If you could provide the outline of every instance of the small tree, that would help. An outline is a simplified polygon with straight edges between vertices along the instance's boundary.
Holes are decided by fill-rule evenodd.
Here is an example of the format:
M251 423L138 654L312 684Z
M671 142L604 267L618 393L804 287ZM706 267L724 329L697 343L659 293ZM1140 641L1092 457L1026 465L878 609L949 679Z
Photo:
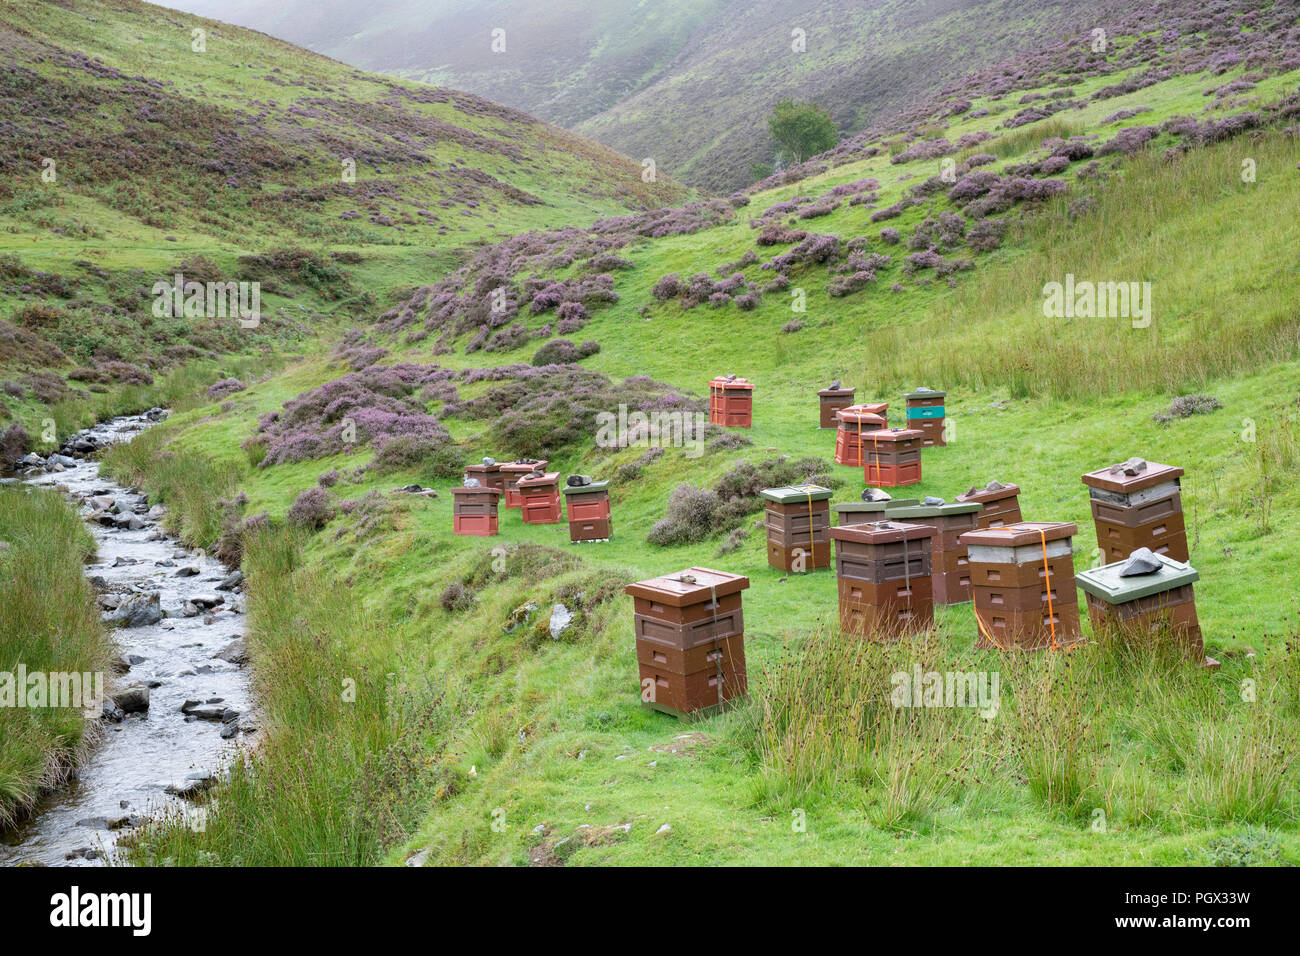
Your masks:
M794 164L801 163L812 156L832 148L838 140L838 132L828 112L815 104L785 100L776 104L767 121L772 135L777 144L779 154Z

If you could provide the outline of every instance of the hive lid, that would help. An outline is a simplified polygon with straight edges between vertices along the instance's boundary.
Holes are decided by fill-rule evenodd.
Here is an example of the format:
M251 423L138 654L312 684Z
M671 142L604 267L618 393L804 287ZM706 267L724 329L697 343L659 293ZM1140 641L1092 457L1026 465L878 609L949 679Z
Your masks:
M960 543L968 546L973 545L996 547L1019 547L1043 542L1044 537L1049 542L1073 537L1077 532L1077 525L1069 522L1021 522L1016 524L1001 527L975 530L963 533L959 538Z
M1112 604L1121 604L1160 593L1192 583L1199 579L1199 573L1187 563L1178 561L1163 555L1152 555L1162 566L1154 572L1126 577L1121 574L1127 559L1097 568L1076 572L1076 583L1088 593Z
M744 389L753 389L755 384L743 378L734 376L717 376L709 382L710 386L715 387L737 388Z
M817 394L822 397L852 397L857 389L852 386L838 388L828 388L820 389Z
M700 567L692 567L679 572L629 584L624 588L627 594L675 607L682 607L707 602L714 598L736 593L749 587L748 577Z
M881 521L835 527L830 529L830 534L833 539L869 544L886 544L906 540L917 540L932 538L935 532L932 527L906 523L887 519Z
M473 486L453 487L451 490L453 495L467 495L471 494L478 495L490 494L495 496L499 496L503 493L501 489L494 488L480 485L481 486Z
M836 417L842 420L855 422L861 419L865 420L871 416L883 418L888 410L888 403L876 402L878 403L857 403L837 410Z
M961 502L977 502L984 503L1001 500L1006 498L1018 496L1021 490L1014 484L1003 484L995 480L983 489L973 487L968 491L957 496L956 501Z
M919 504L919 499L909 499L862 501L852 501L833 505L836 511L842 513L855 513L878 512L883 513L887 508L891 511L898 507L905 507Z
M593 480L584 485L575 486L567 485L563 486L562 490L566 495L573 494L581 494L607 491L609 484L608 480L598 481Z
M558 484L559 472L547 472L541 475L534 475L530 474L520 478L517 483L517 487L522 488L539 485L554 484Z
M930 389L926 387L922 386L905 395L906 399L942 398L947 396L947 391Z
M937 505L929 505L919 504L908 506L896 507L892 506L887 509L887 517L891 519L936 517L946 515L975 513L983 509L980 503L956 503Z
M895 442L921 438L925 434L921 429L899 428L885 428L861 433L864 440L869 439L874 442L890 441Z
M519 472L531 472L539 465L544 469L548 464L548 460L530 460L520 459L510 462L503 463L499 466L502 471Z
M1145 461L1140 459L1130 459L1124 462L1084 474L1081 480L1088 486L1119 493L1129 493L1178 479L1185 473L1181 467Z
M832 490L815 484L804 484L793 486L785 486L759 490L759 496L767 500L784 504L793 504L803 502L828 500L832 494Z
M501 466L490 459L485 459L483 463L466 465L464 470L468 473L489 473L496 472L501 470Z

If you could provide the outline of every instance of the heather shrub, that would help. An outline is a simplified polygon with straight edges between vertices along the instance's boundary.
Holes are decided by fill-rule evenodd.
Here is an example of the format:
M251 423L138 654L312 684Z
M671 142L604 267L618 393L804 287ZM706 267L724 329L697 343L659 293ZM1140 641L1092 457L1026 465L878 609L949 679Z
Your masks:
M442 592L439 602L442 608L450 613L461 613L469 610L478 602L474 591L459 581L452 581Z
M31 439L29 434L21 425L12 424L0 434L0 463L13 463L20 459L31 449Z
M570 364L595 354L599 352L599 345L593 341L586 341L576 346L572 341L566 338L557 338L546 343L533 357L531 364L535 366L541 366L561 364Z
M679 274L675 273L670 273L661 277L652 288L651 293L654 298L659 301L667 301L679 295L683 288L683 284Z
M286 515L286 520L291 524L314 530L324 527L335 515L335 509L328 492L321 487L313 487L300 492L295 498Z
M244 390L247 387L241 381L235 378L227 378L219 381L210 386L207 391L208 397L215 401L223 399L234 393Z
M1200 414L1208 414L1223 407L1221 403L1213 396L1205 394L1181 396L1174 399L1168 409L1153 414L1152 420L1158 424L1165 425L1176 419L1185 418Z

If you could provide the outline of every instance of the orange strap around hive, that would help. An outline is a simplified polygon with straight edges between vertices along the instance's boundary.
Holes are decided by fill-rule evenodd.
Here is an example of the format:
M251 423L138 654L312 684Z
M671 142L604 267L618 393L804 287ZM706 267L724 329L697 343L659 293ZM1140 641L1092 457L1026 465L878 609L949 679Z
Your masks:
M1044 566L1044 578L1047 591L1049 614L1049 622L1051 629L1052 647L1055 651L1058 647L1054 617L1054 611L1052 595L1052 585L1046 545L1045 530L1040 527L1040 536L1042 543Z
M973 608L978 629L983 636L992 644L1000 650L1004 651L1008 649L998 642L991 632L984 624L977 608Z
M810 528L810 556L811 564L810 568L815 570L815 543L813 503L811 495L811 488L807 488Z

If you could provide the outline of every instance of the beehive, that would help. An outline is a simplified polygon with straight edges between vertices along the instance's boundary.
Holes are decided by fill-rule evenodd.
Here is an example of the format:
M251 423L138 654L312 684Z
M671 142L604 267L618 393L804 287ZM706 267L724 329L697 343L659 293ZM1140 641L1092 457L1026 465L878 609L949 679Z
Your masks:
M920 505L920 499L910 498L906 499L888 499L839 503L833 506L837 514L837 526L845 526L868 523L884 519L889 509Z
M862 449L864 456L864 480L866 484L881 487L899 487L918 483L922 480L921 453L922 431L909 428L892 428L866 432L861 437Z
M565 500L571 542L606 540L612 538L612 524L611 505L607 481L592 481L584 485L565 485L562 490Z
M839 410L852 406L855 392L855 387L833 387L818 390L819 402L819 427L823 429L838 427L838 421L836 414Z
M498 504L501 494L498 489L482 486L452 487L453 501L453 519L454 533L460 535L492 536L498 534Z
M521 477L517 480L516 489L521 499L521 514L523 522L529 524L544 524L560 522L563 518L559 485L559 476L557 472L546 472L540 474L534 473Z
M832 490L812 484L762 489L759 494L765 501L765 519L769 565L778 569L799 573L830 567L830 513L829 502Z
M972 595L981 648L1036 649L1067 646L1082 639L1073 563L1072 538L1078 527L1066 522L1024 522L1005 526L979 529L961 534L958 541L967 548Z
M933 624L933 613L930 544L934 529L924 526L887 520L833 528L830 535L836 541L836 570L841 632L883 641L925 630Z
M1020 491L1019 487L1013 484L1005 485L995 480L982 489L973 488L954 499L960 503L979 503L983 507L976 517L979 529L998 527L1021 522L1022 518L1018 497Z
M514 461L501 464L500 468L505 496L505 507L510 508L517 508L522 506L522 499L516 486L520 478L530 474L539 467L544 471L548 464L547 460L518 459Z
M1098 568L1081 571L1076 578L1079 587L1085 592L1090 620L1095 633L1116 631L1136 643L1164 634L1184 643L1189 653L1199 661L1205 659L1202 636L1196 613L1193 584L1200 576L1189 564L1146 550L1133 556L1147 558L1157 569L1145 573L1126 575L1122 573L1129 562L1127 558Z
M747 692L744 652L744 631L741 592L750 585L747 577L695 566L678 573L634 583L624 589L634 600L635 639L643 706L683 717L704 715L721 709Z
M918 504L906 505L891 502L885 513L886 518L930 526L934 531L931 546L933 604L940 605L963 603L972 599L970 572L966 546L960 543L960 536L966 532L977 529L977 516L982 506L977 503L948 503L933 505Z
M887 402L851 405L836 412L837 429L835 463L861 468L866 460L863 451L862 434L886 427L887 421L886 416Z
M945 406L946 392L922 387L905 395L906 413L906 427L923 431L921 443L923 447L945 446L946 411Z
M482 463L465 466L465 480L474 479L482 486L496 489L504 494L505 490L505 477L500 464L489 458L485 458Z
M1120 561L1139 548L1145 547L1158 554L1183 562L1190 560L1180 492L1180 480L1185 471L1179 467L1135 459L1082 475L1082 480L1089 487L1090 503L1103 561L1108 563Z
M743 427L747 428L752 426L752 401L754 384L733 375L718 377L710 381L710 423L726 427Z

